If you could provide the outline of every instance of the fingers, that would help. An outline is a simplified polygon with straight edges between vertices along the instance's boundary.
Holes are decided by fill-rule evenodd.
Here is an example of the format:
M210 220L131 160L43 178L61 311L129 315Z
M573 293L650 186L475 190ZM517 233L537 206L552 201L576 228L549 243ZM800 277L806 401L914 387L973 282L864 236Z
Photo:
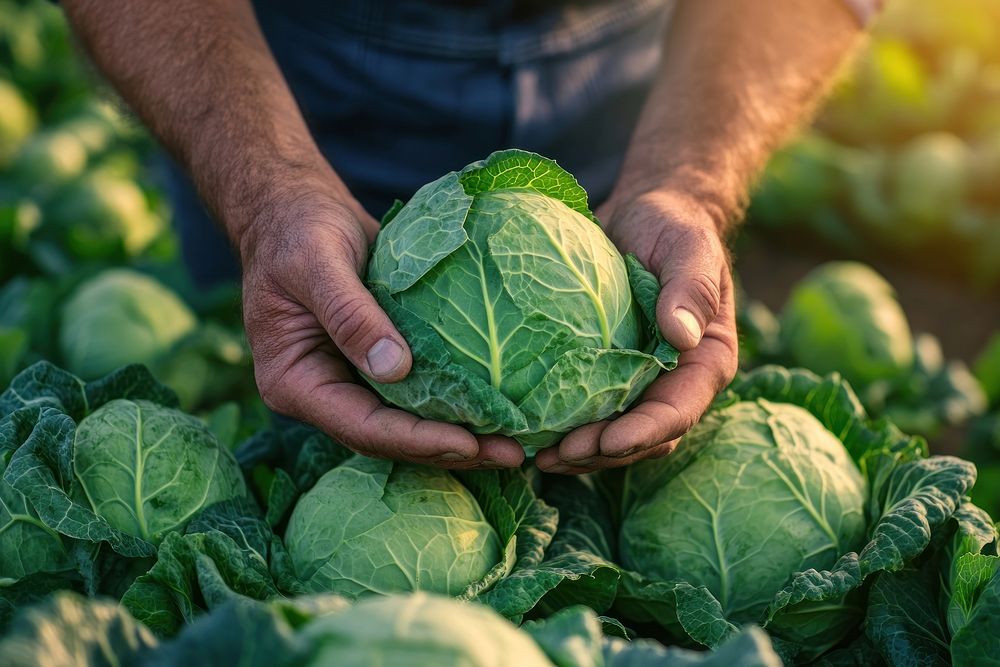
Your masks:
M678 438L685 433L695 424L717 395L735 377L738 361L737 342L731 280L727 271L722 276L720 311L718 317L707 326L704 336L698 346L681 354L677 368L657 379L644 393L640 402L628 412L609 424L602 433L599 446L602 454L610 456L622 456L634 449L643 449Z
M351 449L365 455L450 468L515 467L525 459L521 445L503 436L476 436L460 426L427 420L382 404L374 394L358 384L352 366L381 383L403 379L413 362L406 342L359 278L364 269L366 224L342 205L330 202L309 208L311 219L280 226L244 265L244 315L248 340L253 351L256 379L263 400L272 410L312 424Z
M676 447L679 441L673 440L642 449L636 450L626 456L618 457L612 457L597 455L577 461L566 461L560 458L559 447L553 447L539 452L536 457L536 465L544 472L559 474L584 474L600 469L607 469L626 466L641 460L657 458L669 455Z
M717 395L735 376L737 365L737 349L734 306L732 299L732 286L728 271L723 271L721 279L719 314L707 327L698 346L681 354L677 368L657 379L644 393L639 403L616 419L586 425L568 434L559 445L539 452L535 462L542 471L566 474L578 474L604 468L624 466L641 459L668 455L677 445L679 438L695 424Z
M715 370L696 364L687 364L662 377L647 389L642 401L607 427L602 434L599 446L603 456L621 457L679 438L691 428L709 406L720 388Z
M334 226L318 229L310 241L310 247L297 247L301 255L291 260L300 263L299 277L292 289L295 296L315 315L337 347L353 365L366 375L379 382L395 382L405 377L412 364L410 349L402 336L357 275L363 267L357 258L365 255L364 239L355 238Z
M524 462L525 456L523 447L510 438L498 435L477 436L480 445L478 467L496 467L500 468L511 467L518 467Z
M368 456L449 468L510 467L520 465L523 459L523 449L511 439L500 436L476 436L460 426L423 419L404 411L384 406L375 395L352 381L349 368L343 360L321 348L311 351L286 369L279 378L258 379L265 402L275 411L312 424L352 450Z
M324 295L318 295L313 304L314 311L335 344L350 362L364 374L379 382L392 382L400 380L409 372L412 362L409 347L371 294L347 266L331 266L326 269L324 281L336 290Z
M693 226L674 236L673 243L660 268L661 291L657 303L657 319L659 328L666 340L682 351L692 349L698 345L710 323L714 322L720 313L722 298L722 286L723 274L728 272L724 248L715 229L699 225Z

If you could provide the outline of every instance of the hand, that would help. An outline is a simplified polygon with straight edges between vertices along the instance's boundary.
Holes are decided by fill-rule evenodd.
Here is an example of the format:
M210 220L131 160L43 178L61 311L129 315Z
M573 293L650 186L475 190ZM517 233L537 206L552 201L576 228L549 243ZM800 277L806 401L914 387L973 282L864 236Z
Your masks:
M657 323L665 338L682 352L676 369L657 378L630 410L616 419L587 424L569 433L558 445L538 452L535 463L545 472L574 474L627 465L641 459L664 456L673 451L678 441L699 419L714 398L734 377L737 366L737 338L731 273L726 252L712 216L696 202L663 192L653 192L620 201L611 200L597 211L598 218L606 222L606 230L623 252L633 252L658 278L662 287L657 304Z
M423 419L385 405L357 379L354 368L381 382L397 382L407 375L413 361L407 343L358 278L364 270L369 240L374 239L379 225L349 195L324 184L310 185L302 178L258 214L239 238L243 261L244 316L249 344L252 349L257 383L264 402L275 411L312 424L359 454L451 468L508 467L520 465L524 456L520 446L503 436L476 436L462 427Z

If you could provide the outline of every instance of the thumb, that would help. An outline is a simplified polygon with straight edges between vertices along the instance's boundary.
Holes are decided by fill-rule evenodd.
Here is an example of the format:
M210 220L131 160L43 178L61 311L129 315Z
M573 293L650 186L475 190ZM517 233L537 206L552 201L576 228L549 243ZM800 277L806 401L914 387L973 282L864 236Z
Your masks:
M321 297L314 300L315 306L312 310L335 344L350 362L364 374L379 382L395 382L404 378L411 368L412 360L409 346L370 292L365 288L352 266L346 261L326 266L322 276L315 284L323 293Z
M726 263L721 243L714 231L707 231L703 234L691 234L679 240L673 247L660 272L661 289L657 304L657 323L665 339L681 351L695 348L701 340L708 325L716 319L720 311L722 270Z

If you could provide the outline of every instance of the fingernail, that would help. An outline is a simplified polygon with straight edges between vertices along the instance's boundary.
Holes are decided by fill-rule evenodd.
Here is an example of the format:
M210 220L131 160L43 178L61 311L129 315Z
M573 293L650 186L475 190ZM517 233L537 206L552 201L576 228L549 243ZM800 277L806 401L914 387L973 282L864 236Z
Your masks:
M607 456L613 458L624 458L632 455L638 452L640 448L636 446L627 449L621 452L615 453L608 453Z
M700 324L694 314L689 310L683 307L678 307L672 312L675 318L695 341L699 342L702 336Z
M545 472L553 473L558 474L564 474L569 471L569 467L561 464L557 464L548 468Z
M383 338L378 341L368 350L366 357L371 375L378 377L388 375L393 371L402 363L403 357L403 351L400 345L390 338Z
M497 461L490 459L482 459L476 466L480 468L493 467L500 465Z
M469 457L459 453L455 452L448 452L439 456L439 459L443 461L453 462L467 460Z
M572 465L577 466L585 467L592 463L595 457L591 456L587 456L582 458L576 459L567 459L567 462Z

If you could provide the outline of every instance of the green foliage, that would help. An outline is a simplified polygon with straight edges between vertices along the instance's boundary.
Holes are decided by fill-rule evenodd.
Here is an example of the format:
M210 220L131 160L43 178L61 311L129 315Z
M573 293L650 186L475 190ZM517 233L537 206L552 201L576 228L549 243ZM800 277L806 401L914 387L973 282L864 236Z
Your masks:
M247 497L243 476L229 449L222 447L203 422L176 409L176 397L140 366L126 367L90 383L42 361L19 374L0 398L0 521L0 551L4 552L0 589L0 628L7 619L4 601L16 606L19 599L45 593L52 588L84 588L89 591L123 591L135 576L142 573L166 536L188 528L202 513L224 501L239 501Z
M839 378L771 365L738 378L669 458L599 475L555 477L532 469L451 472L359 457L306 426L275 422L255 393L249 352L239 327L239 288L197 291L183 277L161 194L148 185L145 137L90 80L57 5L43 0L0 0L0 610L0 665L294 666L316 664L601 666L976 664L997 653L1000 579L994 521L968 499L1000 508L1000 417L995 412L972 425L969 451L984 463L978 473L960 458L928 457L926 444L899 431L933 433L997 405L995 345L982 353L974 372L945 357L934 337L912 333L888 284L863 266L840 264L822 268L797 287L780 319L759 302L738 298L743 364L804 365L850 377L861 399ZM595 221L582 187L555 163L524 151L503 151L435 181L387 212L364 279L414 350L414 371L404 383L374 386L386 399L420 414L515 437L532 453L582 423L615 416L678 357L655 330L658 283L632 256L620 256ZM801 224L844 249L860 242L929 268L949 261L984 287L1000 275L997 182L1000 166L995 98L1000 20L983 20L985 0L926 0L902 14L893 9L853 80L841 87L818 128L776 155L751 207L751 217L776 227ZM43 359L58 359L77 374L60 370Z
M864 539L867 489L861 474L838 439L804 408L761 400L739 402L709 414L689 435L676 455L657 461L635 465L627 471L620 548L622 565L656 580L696 582L709 590L718 601L726 617L735 623L756 622L793 572L830 568L843 553L856 550Z
M47 664L52 667L70 667L116 665L140 665L152 655L158 643L148 629L133 619L126 610L112 600L102 599L89 600L71 593L59 592L40 605L26 609L18 618L7 637L0 642L0 662L8 667L34 667Z
M143 400L115 399L94 410L81 421L76 430L73 455L73 469L82 490L94 512L116 529L158 545L168 533L182 530L191 517L203 508L218 502L244 496L246 492L240 471L231 453L219 445L214 436L201 421L174 409Z
M838 372L851 382L868 412L873 416L890 418L902 430L930 437L937 435L944 427L964 424L988 408L983 385L960 360L946 360L936 337L925 333L911 334L908 321L888 282L867 265L855 262L831 262L818 266L792 288L778 320L762 303L744 299L737 310L737 325L741 335L741 365L746 368L772 363L803 367L818 373Z
M852 259L890 258L962 281L971 288L986 291L1000 285L1000 236L996 224L1000 207L996 186L1000 165L998 91L1000 6L993 0L892 0L872 27L870 40L839 81L813 127L773 156L750 207L751 220L775 229L777 238L796 238L796 251L809 245Z
M985 348L976 359L974 366L974 373L977 379L981 384L991 405L1000 406L1000 333L995 333L990 340Z
M23 97L17 88L6 81L0 78L0 167L5 166L18 151L25 140L34 130L37 123L37 119L35 111Z
M989 516L972 504L965 503L941 531L942 545L932 558L898 572L879 574L872 588L865 627L866 634L887 664L953 664L957 666L991 664L1000 653L1000 636L996 627L1000 602L1000 559L996 554L997 531Z
M546 667L552 664L530 637L502 618L484 607L423 595L384 597L363 601L348 610L320 618L303 628L302 637L312 647L303 665L375 663L388 666L432 666L493 664L514 667Z
M47 209L47 234L61 236L72 256L84 260L91 259L132 258L140 255L163 233L163 220L150 208L145 194L132 179L104 171L92 171L60 190Z
M237 451L244 464L253 468L268 521L283 538L272 543L271 568L281 589L295 595L335 592L349 598L417 591L445 593L486 604L507 618L519 622L526 616L547 613L582 602L601 612L611 606L619 580L617 570L605 560L575 546L553 542L559 513L538 497L527 475L520 471L473 471L456 473L358 457L311 430L293 429L258 434Z

